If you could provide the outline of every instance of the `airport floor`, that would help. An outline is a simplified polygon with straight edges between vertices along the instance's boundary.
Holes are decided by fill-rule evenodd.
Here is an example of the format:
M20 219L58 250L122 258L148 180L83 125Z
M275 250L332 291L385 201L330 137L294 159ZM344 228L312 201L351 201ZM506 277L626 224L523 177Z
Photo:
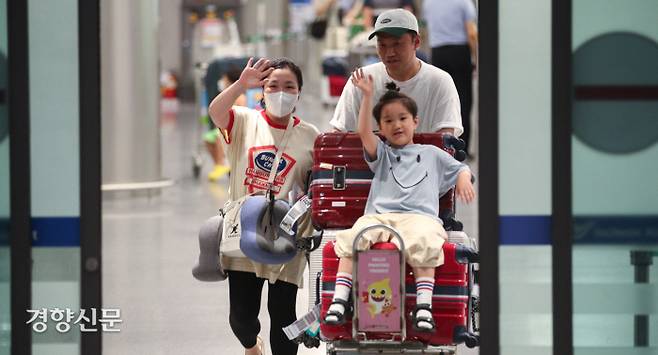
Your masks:
M131 354L168 355L242 354L243 350L229 328L228 319L228 288L226 282L199 282L192 277L191 270L198 254L197 231L203 221L214 214L227 198L226 178L212 184L205 177L211 165L209 157L202 149L200 137L202 128L198 123L196 109L192 104L181 105L180 114L163 116L161 122L162 169L164 177L174 179L174 185L152 195L123 193L103 196L103 296L106 307L120 308L123 321L120 334L103 334L103 355L127 355ZM315 103L313 97L303 97L297 112L298 116L313 123L322 131L328 130L331 110ZM468 233L476 234L477 201L472 205L458 208L458 213ZM308 312L309 294L307 287L299 290L297 300L298 317ZM205 160L200 179L194 179L192 172L193 157L200 152ZM262 337L267 344L269 326L264 296L261 311ZM298 354L324 354L324 345L319 349L306 349L302 344ZM459 354L477 354L474 350L465 349Z

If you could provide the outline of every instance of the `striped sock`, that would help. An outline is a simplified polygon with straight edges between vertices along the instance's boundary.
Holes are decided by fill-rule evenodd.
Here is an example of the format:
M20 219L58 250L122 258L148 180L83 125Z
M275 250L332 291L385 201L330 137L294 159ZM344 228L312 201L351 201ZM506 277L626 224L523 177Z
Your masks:
M434 278L426 277L420 277L416 279L416 289L417 297L416 304L428 304L431 309L432 302L432 298L434 286ZM432 312L425 310L420 310L417 312L417 316L422 317L427 317L432 318ZM416 325L420 328L430 329L433 327L430 323L423 321L419 321Z
M335 290L333 300L339 299L347 301L352 288L352 275L348 273L338 272L336 276ZM344 306L339 304L332 304L329 308L330 311L335 311L344 314L345 310ZM327 321L336 320L336 316L327 316Z
M420 277L416 279L417 304L430 304L431 306L434 286L434 278L426 277Z

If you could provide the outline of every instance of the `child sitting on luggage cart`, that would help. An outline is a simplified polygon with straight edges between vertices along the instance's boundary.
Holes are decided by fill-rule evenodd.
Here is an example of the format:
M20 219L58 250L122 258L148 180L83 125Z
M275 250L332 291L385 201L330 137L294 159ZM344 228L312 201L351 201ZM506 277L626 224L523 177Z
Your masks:
M336 236L335 252L340 258L333 301L324 319L325 323L332 325L344 324L344 314L349 307L348 301L352 285L353 243L356 236L363 228L375 224L383 224L391 226L399 232L404 242L406 262L412 266L416 281L417 300L413 315L412 325L417 331L434 332L435 325L431 310L435 268L443 264L442 245L447 236L439 216L439 198L455 185L457 197L468 203L474 199L475 193L472 185L470 169L439 148L429 145L414 144L413 135L418 123L417 106L413 99L397 91L393 82L386 87L390 90L383 95L372 111L386 142L373 133L370 113L373 97L373 79L358 68L353 74L351 80L363 93L359 115L358 132L363 144L366 162L374 173L364 215L358 219L352 228L339 232ZM363 250L378 242L388 242L388 233L370 231L361 238L357 249Z

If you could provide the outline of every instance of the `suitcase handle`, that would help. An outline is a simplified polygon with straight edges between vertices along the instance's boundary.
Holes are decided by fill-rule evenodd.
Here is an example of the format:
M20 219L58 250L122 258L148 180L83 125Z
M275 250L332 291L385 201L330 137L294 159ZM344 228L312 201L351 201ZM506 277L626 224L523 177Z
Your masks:
M344 166L333 166L332 171L333 169L333 189L336 190L345 190L346 188L346 167Z

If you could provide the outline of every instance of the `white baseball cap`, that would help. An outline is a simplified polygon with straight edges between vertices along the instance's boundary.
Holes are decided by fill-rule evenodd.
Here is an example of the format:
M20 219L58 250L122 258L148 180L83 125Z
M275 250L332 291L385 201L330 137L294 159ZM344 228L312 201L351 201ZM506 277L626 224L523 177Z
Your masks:
M377 18L373 32L369 35L368 39L372 39L378 32L384 32L399 37L408 32L409 31L419 32L418 22L414 14L407 10L403 9L391 9L380 14Z

